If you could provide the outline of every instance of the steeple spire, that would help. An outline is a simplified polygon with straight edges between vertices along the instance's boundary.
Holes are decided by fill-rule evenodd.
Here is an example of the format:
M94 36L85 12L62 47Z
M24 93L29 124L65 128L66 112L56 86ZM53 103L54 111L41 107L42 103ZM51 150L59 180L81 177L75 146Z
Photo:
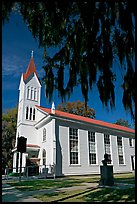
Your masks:
M23 74L23 80L25 80L33 73L35 73L37 76L38 77L36 70L36 68L34 62L33 53L33 49L31 52L31 58L29 64L27 68L26 73Z

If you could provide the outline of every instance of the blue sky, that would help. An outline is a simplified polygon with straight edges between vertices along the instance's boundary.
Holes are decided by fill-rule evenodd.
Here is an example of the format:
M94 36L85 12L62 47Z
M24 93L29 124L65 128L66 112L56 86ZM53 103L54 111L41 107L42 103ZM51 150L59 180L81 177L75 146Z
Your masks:
M18 101L18 97L19 91L18 91L21 75L21 74L25 72L29 63L31 55L31 51L34 50L34 60L39 78L41 79L44 75L44 71L41 67L44 65L43 60L43 49L39 48L38 43L32 36L31 32L28 30L27 26L23 22L22 18L19 14L15 13L10 16L10 21L5 23L2 29L2 112L8 109L13 108L17 105ZM96 112L96 119L112 123L115 123L117 119L121 118L129 121L129 124L132 124L133 122L129 113L125 111L122 102L122 90L120 86L121 74L115 66L114 68L117 73L118 71L118 78L115 85L116 101L116 106L114 110L107 110L102 104L99 98L99 94L96 85L94 85L93 91L89 93L89 98L88 105L93 108ZM76 87L71 97L68 101L75 101L77 100L84 101L79 87ZM41 106L50 108L51 104L46 100L44 92L44 87L42 87L41 100ZM61 101L58 97L57 91L54 95L54 100L56 108ZM52 50L49 50L51 53L52 55Z

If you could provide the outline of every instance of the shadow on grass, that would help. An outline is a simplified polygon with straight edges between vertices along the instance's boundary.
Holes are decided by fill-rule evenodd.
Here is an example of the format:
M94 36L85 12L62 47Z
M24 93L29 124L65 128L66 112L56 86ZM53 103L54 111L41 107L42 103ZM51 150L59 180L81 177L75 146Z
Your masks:
M135 184L135 178L114 178L114 182L118 182L131 184Z
M51 187L57 188L61 188L74 186L79 185L82 183L81 181L76 179L71 180L67 180L58 179L54 180L33 180L29 181L13 182L9 182L8 184L15 187L20 190L24 191L28 191L28 190L30 191L46 189L53 188Z
M87 202L105 202L109 201L114 202L122 201L125 202L130 202L128 201L132 202L135 201L135 188L125 189L110 189L105 188L101 189L98 189L98 191L87 194L89 195L84 196L84 200Z

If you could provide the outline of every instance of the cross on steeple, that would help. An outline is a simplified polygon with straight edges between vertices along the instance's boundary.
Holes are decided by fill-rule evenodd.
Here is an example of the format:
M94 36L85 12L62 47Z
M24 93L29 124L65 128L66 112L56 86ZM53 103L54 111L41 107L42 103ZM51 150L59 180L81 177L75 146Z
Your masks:
M31 58L33 58L33 49L31 53Z

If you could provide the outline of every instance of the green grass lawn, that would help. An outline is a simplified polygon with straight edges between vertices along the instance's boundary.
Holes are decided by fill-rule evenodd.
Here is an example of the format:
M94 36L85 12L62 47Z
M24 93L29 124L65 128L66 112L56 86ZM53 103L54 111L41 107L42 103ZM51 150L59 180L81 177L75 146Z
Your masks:
M135 188L125 189L122 190L120 189L119 189L97 188L99 189L90 192L86 192L87 190L66 191L59 193L61 192L53 192L49 194L43 195L45 194L39 194L35 195L35 197L43 201L52 201L57 200L61 198L66 198L72 195L83 192L83 194L72 198L68 198L68 199L63 201L84 202L92 202L99 201L97 202L114 201L124 201L122 202L130 201L134 201L135 199ZM61 188L73 186L78 186L83 185L84 182L88 182L88 183L92 182L96 182L98 183L100 179L100 175L96 175L94 176L74 176L61 178L51 179L42 179L23 181L20 182L16 181L13 182L9 181L8 184L9 184L16 187L18 189L24 191L33 191L35 190ZM127 174L115 174L114 177L115 182L133 183L134 185L135 181L134 178L136 177L131 173Z
M62 188L66 187L77 186L81 185L84 181L85 180L75 179L71 179L67 180L63 179L46 179L42 180L38 180L22 181L20 182L16 181L12 182L8 182L8 184L13 186L20 190L25 191L31 191L44 189L55 188Z
M95 190L85 194L81 196L73 197L75 198L66 199L65 202L135 202L135 188L125 189L117 189L103 188L99 188Z
M21 181L22 182L16 181L8 182L8 184L13 186L20 190L25 191L31 191L44 189L55 188L61 188L75 186L85 185L81 183L87 182L89 183L93 182L97 182L98 183L100 179L100 176L93 176L89 177L83 176L75 176L77 177L72 176L72 177L59 178L53 179L39 179L35 180Z
M81 190L74 190L72 191L57 192L56 192L48 194L38 194L34 196L36 198L42 201L50 202L54 201L58 201L60 199L64 199L62 198L66 199L63 201L67 201L65 200L70 196L77 194L79 194L85 191Z

